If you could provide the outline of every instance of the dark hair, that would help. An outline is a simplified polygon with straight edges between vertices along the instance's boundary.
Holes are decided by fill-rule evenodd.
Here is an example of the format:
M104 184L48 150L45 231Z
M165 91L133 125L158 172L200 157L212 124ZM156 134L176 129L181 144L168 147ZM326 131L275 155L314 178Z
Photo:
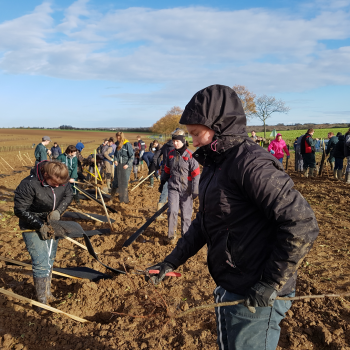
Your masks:
M58 147L58 143L57 142L54 142L55 145L56 143Z
M251 133L253 132L257 132L254 130L252 130Z
M112 137L111 136L108 140L108 142L114 142L114 138Z
M159 145L159 141L158 140L154 140L153 143L154 145L154 143L158 143Z
M136 150L135 153L135 158L139 158L139 152L140 154L139 150Z
M70 154L70 153L78 151L77 150L77 149L74 145L70 145L66 148L65 152L66 154Z
M69 178L69 174L67 166L63 163L62 162L54 161L51 162L47 160L41 168L41 172L43 175L47 173L47 177L56 181L62 184L67 182Z

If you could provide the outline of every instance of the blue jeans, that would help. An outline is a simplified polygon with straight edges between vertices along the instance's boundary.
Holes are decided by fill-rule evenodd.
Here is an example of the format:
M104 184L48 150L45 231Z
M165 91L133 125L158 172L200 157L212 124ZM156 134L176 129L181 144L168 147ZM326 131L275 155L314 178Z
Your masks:
M168 182L166 182L163 187L163 189L159 199L159 203L165 204L167 202L168 196Z
M33 277L47 277L50 275L50 271L53 265L56 254L59 239L42 240L37 232L33 231L34 232L23 232L22 235L28 251L31 257L33 273Z
M217 341L220 350L275 350L278 344L280 333L280 329L279 324L284 317L286 312L290 309L292 302L288 301L276 300L273 307L258 307L255 314L252 313L242 304L232 306L220 307L215 308L217 328ZM225 302L229 302L237 300L244 299L244 296L228 292L223 288L219 286L214 290L215 303ZM285 296L290 297L295 296L295 291Z

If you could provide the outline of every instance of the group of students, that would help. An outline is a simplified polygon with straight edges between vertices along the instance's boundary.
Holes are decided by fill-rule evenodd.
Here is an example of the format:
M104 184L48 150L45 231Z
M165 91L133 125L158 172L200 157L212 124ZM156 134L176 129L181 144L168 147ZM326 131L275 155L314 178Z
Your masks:
M163 280L168 272L176 269L207 245L207 267L217 286L214 291L215 303L228 302L244 299L244 304L215 307L219 350L248 349L253 350L276 349L280 333L279 324L291 306L291 301L276 300L277 296L294 297L298 267L311 248L319 230L313 211L301 194L293 188L293 182L277 159L255 143L246 133L246 118L240 99L230 87L219 85L212 85L196 93L187 105L179 123L185 125L193 140L193 146L198 148L194 153L187 149L184 130L176 130L169 141L154 154L152 163L157 164L158 158L162 157L160 193L162 198L166 187L169 195L169 238L174 237L179 205L183 215L181 236L174 248L164 260L148 268L159 272L149 272L152 281L157 284ZM20 228L33 230L22 235L32 259L34 280L38 301L45 302L51 300L50 284L52 269L57 247L57 237L47 236L47 221L57 220L72 200L72 191L66 184L69 179L68 167L63 163L43 161L21 183L15 191L15 213L20 219ZM113 160L118 170L129 180L134 154L131 144L120 133ZM199 196L199 208L195 219L191 222L193 198ZM199 164L204 167L200 176ZM117 177L119 191L121 177Z

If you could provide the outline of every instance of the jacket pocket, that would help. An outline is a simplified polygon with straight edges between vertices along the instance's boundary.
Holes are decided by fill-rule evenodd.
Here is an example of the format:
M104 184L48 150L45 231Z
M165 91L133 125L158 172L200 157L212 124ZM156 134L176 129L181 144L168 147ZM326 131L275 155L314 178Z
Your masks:
M230 271L234 273L241 273L243 272L240 266L240 256L239 245L237 241L237 238L234 237L234 233L232 231L228 231L228 232L226 240L225 255L226 259L226 266L228 266Z

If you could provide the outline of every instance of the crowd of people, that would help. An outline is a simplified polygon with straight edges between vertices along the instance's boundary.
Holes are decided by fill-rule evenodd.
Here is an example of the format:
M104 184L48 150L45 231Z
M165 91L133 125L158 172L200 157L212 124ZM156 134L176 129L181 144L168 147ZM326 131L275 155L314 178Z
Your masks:
M160 283L168 272L175 270L207 244L207 263L209 271L217 286L214 293L216 303L226 302L244 299L244 304L222 306L215 308L219 349L276 349L280 332L279 324L291 306L291 302L276 300L277 296L294 296L298 266L310 249L319 232L315 216L310 206L294 187L293 182L283 168L284 153L290 158L289 150L279 133L270 144L267 152L261 145L265 141L254 134L250 138L246 131L246 119L241 102L236 93L228 86L212 85L196 93L186 106L180 121L192 138L196 152L189 150L185 129L176 129L169 140L161 146L155 139L146 150L146 144L139 135L133 145L126 138L123 132L116 132L116 138L105 139L98 149L99 163L89 154L89 164L82 158L83 144L69 145L63 154L56 143L49 152L45 147L52 141L46 135L35 150L36 162L31 174L21 182L15 192L15 213L20 219L20 228L34 231L23 233L23 237L32 259L34 279L38 301L46 303L52 299L50 288L51 275L59 237L49 235L48 226L52 220L58 220L75 195L69 183L74 184L82 174L82 166L93 163L92 167L105 168L106 186L114 200L118 195L120 203L129 203L128 182L139 180L139 173L147 164L150 188L154 188L154 176L160 180L158 212L168 200L168 233L166 243L175 247L162 261L147 269L160 271L149 275L154 284ZM315 164L313 132L311 128L297 143L304 167L312 177ZM336 149L340 142L339 138L333 141L334 168L342 166L337 160ZM192 222L193 202L198 196L199 208ZM179 207L181 211L181 231L177 233L177 219ZM344 145L350 142L350 136L345 136Z

